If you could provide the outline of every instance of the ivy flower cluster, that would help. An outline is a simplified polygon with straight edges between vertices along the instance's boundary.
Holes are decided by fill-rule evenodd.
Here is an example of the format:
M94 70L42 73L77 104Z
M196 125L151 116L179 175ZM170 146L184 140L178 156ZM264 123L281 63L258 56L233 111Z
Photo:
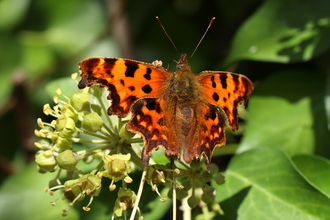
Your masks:
M134 181L129 174L133 172L141 172L145 166L141 160L141 147L143 139L124 129L128 119L121 119L115 116L107 116L107 108L109 104L102 88L96 86L92 86L74 94L70 98L64 95L60 89L56 91L58 96L54 97L55 104L52 108L49 104L44 105L43 111L45 115L54 117L51 122L45 122L37 118L37 123L40 129L35 131L35 135L41 138L34 145L39 148L35 160L38 166L38 171L42 173L49 172L55 172L55 178L49 181L49 186L44 190L51 195L60 194L57 198L50 203L55 206L57 199L66 199L70 201L69 206L61 210L64 217L77 201L83 200L86 196L90 198L89 203L82 208L86 211L90 210L93 199L102 193L103 188L102 179L109 178L111 182L107 190L114 191L115 205L113 209L113 217L126 216L128 211L136 206L138 210L137 194L128 186ZM203 160L199 162L195 161L189 165L182 162L177 162L178 166L174 169L171 164L159 164L153 163L151 158L151 164L147 165L146 181L159 196L162 203L168 200L159 191L159 187L166 188L175 186L177 190L177 199L181 200L184 207L184 200L191 209L198 205L205 206L214 202L215 189L207 183L213 179L219 184L223 184L223 178L218 172L218 167L212 163L210 174L206 170ZM89 170L79 168L82 163L88 164ZM172 198L172 190L169 190L168 197ZM65 178L60 173L66 172ZM143 218L140 212L140 219Z

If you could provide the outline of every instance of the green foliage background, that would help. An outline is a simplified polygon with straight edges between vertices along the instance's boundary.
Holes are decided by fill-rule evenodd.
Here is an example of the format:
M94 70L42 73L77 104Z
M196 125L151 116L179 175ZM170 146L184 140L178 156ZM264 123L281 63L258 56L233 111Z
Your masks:
M255 84L255 90L250 100L246 122L236 134L227 131L229 145L216 150L213 161L222 167L227 182L222 186L213 185L217 190L216 199L226 214L215 219L325 219L330 217L330 140L329 136L330 106L330 49L330 1L287 0L209 1L196 0L148 1L76 0L64 1L46 0L2 0L0 4L0 77L0 219L59 219L64 202L54 207L49 205L50 197L42 191L53 175L37 173L33 160L35 151L33 130L37 127L35 118L42 117L42 106L46 103L52 103L53 90L61 86L64 93L69 95L77 91L75 84L61 78L78 71L77 63L90 56L100 56L130 58L146 62L162 60L165 66L178 56L154 18L158 15L180 52L191 54L212 16L217 18L190 63L195 73L205 70L228 70L247 75ZM94 201L91 212L83 212L80 207L71 210L66 219L110 219L114 200L106 191ZM165 219L171 202L159 203L156 197L142 198L142 206L149 212L144 215L145 219ZM193 215L195 219L205 219L206 213L196 210ZM135 184L139 183L139 176L135 176Z

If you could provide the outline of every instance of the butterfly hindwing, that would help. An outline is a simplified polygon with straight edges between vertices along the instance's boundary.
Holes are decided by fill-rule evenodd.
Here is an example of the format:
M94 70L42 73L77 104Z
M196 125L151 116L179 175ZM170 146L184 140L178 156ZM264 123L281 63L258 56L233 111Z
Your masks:
M238 128L238 115L237 108L240 103L244 103L245 106L247 106L249 98L251 94L254 87L251 81L246 77L242 75L234 73L226 72L208 71L204 71L197 75L196 76L201 84L203 99L209 103L217 106L221 108L225 113L228 119L229 125L233 131Z
M147 98L155 98L160 96L164 93L163 82L167 81L171 73L162 67L146 63L125 59L98 57L93 57L84 60L78 64L80 68L81 76L81 80L78 86L81 89L91 85L96 84L106 87L109 91L108 99L112 101L112 103L108 110L108 114L114 114L120 117L125 117L129 112L133 104L140 99Z
M166 114L164 111L164 100L160 99L150 98L145 98L147 99L142 99L135 103L131 109L132 115L131 119L128 123L126 128L131 131L135 133L139 133L143 137L145 141L143 150L142 155L142 160L145 164L148 162L152 152L160 147L164 147L167 158L173 155L179 156L180 152L176 138L171 138L171 135L173 135L173 131L170 130L172 126L166 124Z
M197 122L196 125L194 136L190 137L184 148L183 157L185 162L189 163L196 158L200 158L202 154L207 158L208 162L208 168L209 168L212 155L215 147L224 145L226 141L225 135L226 119L223 113L215 106L202 101L201 101L199 105L198 110L196 117Z

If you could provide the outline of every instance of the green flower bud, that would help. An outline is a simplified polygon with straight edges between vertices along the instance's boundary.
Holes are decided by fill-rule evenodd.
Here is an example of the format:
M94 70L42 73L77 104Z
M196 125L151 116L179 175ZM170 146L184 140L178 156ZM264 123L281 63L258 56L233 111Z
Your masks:
M63 151L69 149L73 148L72 147L72 143L68 140L62 137L58 137L56 141L56 147Z
M192 160L190 164L191 169L195 169L196 170L200 168L200 164L201 164L198 160L198 163L196 160Z
M177 199L180 200L181 200L188 196L188 191L184 188L185 189L178 190L176 191L177 195Z
M225 177L219 173L219 174L214 177L213 178L214 181L219 185L220 185L224 184L225 180Z
M136 200L136 196L135 192L129 189L120 188L118 192L118 197L115 203L114 209L114 213L119 217L122 216L122 211L132 208Z
M77 197L80 196L78 200L77 198L77 201L83 200L85 195L83 194L82 193L80 186L79 186L76 184L80 181L77 179L73 180L69 180L65 182L64 187L64 197L72 201L73 200Z
M79 185L81 190L87 195L94 196L98 196L101 190L101 178L100 178L96 175L90 174L86 174L79 179L78 184Z
M86 129L87 131L95 133L96 132L100 130L103 125L103 121L101 117L95 112L88 114L83 117L82 126L82 128Z
M126 131L126 126L122 126L119 132L119 137L123 138L127 140L133 139L132 138L135 134L127 130Z
M155 165L153 166L149 166L147 175L146 180L151 186L158 185L166 182L166 173L165 169L166 169L164 165Z
M65 151L59 154L56 158L57 163L60 168L70 171L72 171L76 169L76 166L78 162L80 159L78 155L76 154L71 150L65 150Z
M219 172L219 168L216 164L212 163L211 164L210 168L210 172L213 176L214 175Z
M209 186L207 187L202 191L204 191L201 197L202 201L206 203L207 204L212 201L215 195L216 191L213 187Z
M68 117L66 117L66 120L65 127L60 131L59 136L65 138L71 138L75 132L76 130L76 125L73 119Z
M73 119L74 122L77 122L78 120L78 114L77 114L70 109L68 108L64 113L65 116L69 118Z
M38 166L44 171L50 172L55 170L54 169L56 165L56 161L54 156L53 155L51 150L46 150L48 151L38 151L37 155L35 160Z
M203 170L201 177L202 175L203 182L209 182L212 178L212 174L208 173L210 172L204 171Z
M70 138L76 130L76 126L74 121L72 118L64 116L59 116L57 120L56 119L55 129L61 133L58 135L64 138Z
M79 112L84 111L89 111L90 107L89 99L89 95L86 93L75 93L71 98L70 102L73 107Z
M60 131L65 128L67 117L66 118L63 114L62 116L59 116L56 121L55 127L56 131Z
M188 203L189 207L194 208L198 205L198 201L196 197L192 195L192 196L188 198Z
M60 180L57 178L50 180L48 184L48 187L51 188L56 187L60 185L61 185Z
M187 179L185 180L180 184L183 185L185 190L188 190L192 187L191 180Z
M124 155L118 154L114 154L116 155L108 155L105 159L105 171L103 171L103 176L107 177L114 180L116 182L119 180L121 180L127 176L131 171L131 169L129 161L131 156L130 154Z

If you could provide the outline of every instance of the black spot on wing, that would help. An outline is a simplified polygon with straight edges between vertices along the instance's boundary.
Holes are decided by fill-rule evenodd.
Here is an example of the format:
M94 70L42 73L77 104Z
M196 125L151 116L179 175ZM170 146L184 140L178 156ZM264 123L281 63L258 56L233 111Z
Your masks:
M232 74L233 82L234 80L235 88L234 93L238 91L239 85L239 75L236 74Z
M166 125L165 124L164 118L160 118L157 122L158 125L162 126Z
M110 73L112 72L109 70L104 71L109 75L110 78L114 78L114 75Z
M161 113L162 111L161 107L160 106L159 101L156 99L150 98L146 98L148 99L145 99L147 103L146 106L148 109L148 110L152 111L153 110L157 112L157 113Z
M204 116L205 120L210 120L208 119L215 120L217 116L217 112L218 110L215 106L211 105L209 105L209 110Z
M214 74L213 76L211 76L212 87L215 88L216 88L216 84L214 80L215 78Z
M212 96L213 99L217 102L218 102L220 97L219 96L215 91Z
M234 82L238 83L239 81L239 75L235 74L232 74L232 79L233 77Z
M152 91L152 87L151 89L150 85L146 84L148 85L144 85L142 88L142 91L147 94L151 92Z
M149 68L147 68L147 70L145 74L143 75L145 79L150 80L151 80L151 74L152 70Z
M104 61L106 65L112 65L113 66L118 59L114 58L104 58Z
M132 77L133 79L136 70L139 68L137 63L134 62L129 60L125 60L125 66L127 67L125 72L125 76L128 77Z
M154 100L150 102L145 106L149 109L147 110L151 110L149 111L154 110L156 109L156 104Z
M227 88L227 74L221 74L220 76L220 80L222 88L225 89Z

